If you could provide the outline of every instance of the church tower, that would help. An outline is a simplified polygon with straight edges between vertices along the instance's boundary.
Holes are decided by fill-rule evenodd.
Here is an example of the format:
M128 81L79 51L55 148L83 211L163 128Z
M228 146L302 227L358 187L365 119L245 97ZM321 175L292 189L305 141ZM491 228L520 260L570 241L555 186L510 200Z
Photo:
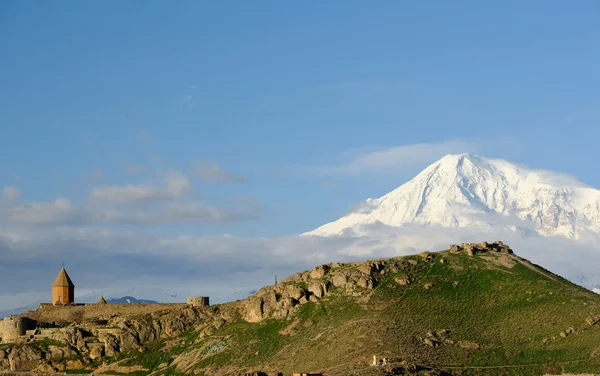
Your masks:
M74 303L74 289L75 287L72 281L63 267L59 273L55 281L52 286L52 305L64 305Z

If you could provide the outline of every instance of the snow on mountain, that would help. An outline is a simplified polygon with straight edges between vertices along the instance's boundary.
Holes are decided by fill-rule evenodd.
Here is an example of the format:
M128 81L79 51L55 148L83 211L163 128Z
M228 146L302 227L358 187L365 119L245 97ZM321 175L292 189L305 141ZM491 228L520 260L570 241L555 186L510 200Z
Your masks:
M429 166L410 181L378 199L368 199L354 211L336 221L324 225L303 235L325 236L340 235L365 235L368 230L368 225L379 224L395 227L402 227L407 225L438 226L449 228L462 228L483 231L500 229L523 233L532 232L544 236L557 235L572 239L581 239L591 233L600 234L600 190L588 186L565 174L541 170L535 170L499 159L491 159L469 154L450 154Z

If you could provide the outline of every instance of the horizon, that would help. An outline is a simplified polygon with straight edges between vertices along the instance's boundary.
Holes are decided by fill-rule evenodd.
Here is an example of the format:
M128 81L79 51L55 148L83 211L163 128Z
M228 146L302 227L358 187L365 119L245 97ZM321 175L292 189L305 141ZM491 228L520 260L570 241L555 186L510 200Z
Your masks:
M101 290L114 296L133 289L183 295L211 295L216 301L260 287L273 279L330 260L341 261L393 255L438 245L458 235L468 240L483 234L466 230L432 239L418 228L402 234L381 228L386 238L303 239L297 236L343 217L369 197L380 197L405 184L425 168L448 154L466 154L509 161L536 170L560 172L596 189L600 188L597 170L600 109L600 65L598 3L588 0L576 4L543 2L488 4L469 1L408 4L384 1L377 7L357 1L315 4L245 3L150 2L85 4L69 1L28 6L13 0L1 4L0 47L7 57L0 62L5 79L0 88L0 120L4 137L0 137L0 276L23 283L0 287L0 311L42 300L62 261L87 295ZM590 266L600 255L595 248L562 240L524 238L512 239L533 259L560 268L571 250L588 261L571 266L574 277L594 287L600 279ZM489 236L506 235L508 245L513 235L494 230Z

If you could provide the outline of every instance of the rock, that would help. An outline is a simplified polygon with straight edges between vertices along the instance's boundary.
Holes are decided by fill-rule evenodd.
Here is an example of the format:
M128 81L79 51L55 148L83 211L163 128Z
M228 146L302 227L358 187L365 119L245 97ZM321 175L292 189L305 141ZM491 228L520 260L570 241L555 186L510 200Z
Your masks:
M310 278L314 279L318 279L323 277L329 272L330 268L328 265L320 265L313 268L313 269L310 273Z
M119 351L119 347L117 338L113 335L108 333L101 333L99 336L99 340L104 343L105 355L111 357L116 355Z
M104 356L104 349L102 345L98 345L100 346L93 346L90 351L89 355L90 359L94 360L103 356Z
M307 328L313 325L314 323L314 321L313 320L309 320L305 322L304 322L303 326L306 328Z
M333 285L337 287L341 287L345 286L348 282L348 278L347 275L338 273L333 276L332 281Z
M316 303L320 301L319 298L318 298L315 296L314 295L310 295L309 300L311 302Z
M286 285L283 291L283 295L290 298L295 300L299 300L303 295L304 297L304 290L298 286L290 284Z
M307 300L306 296L302 296L298 301L298 302L300 305L304 304L308 302L308 298Z
M400 285L403 286L407 286L411 284L411 280L410 277L407 276L403 278L399 277L395 278L395 282Z
M480 349L480 345L474 342L468 341L459 341L458 344L461 348L469 350L474 350L472 351L478 350Z
M213 325L215 329L219 329L225 324L225 320L221 319L217 319L213 324Z
M369 277L364 276L359 278L356 284L360 287L363 288L369 289L373 289L374 285L374 283L373 279L369 276Z
M459 253L463 250L462 249L459 245L453 244L454 245L450 245L449 250L450 253Z
M426 262L430 261L433 257L433 255L428 251L424 251L419 254L420 257Z
M65 364L65 369L68 370L80 370L85 368L85 367L81 360L77 359L75 360L67 360Z
M308 291L313 295L319 298L323 297L325 294L325 286L323 283L319 282L311 282L308 287Z
M126 351L134 349L138 347L139 343L137 339L132 333L128 332L124 332L119 335L119 343L120 351Z
M244 304L242 315L243 319L248 322L255 323L261 321L263 317L263 300L260 298L249 298Z
M559 333L560 337L564 337L563 338L567 337L567 333L563 331L562 331Z
M408 264L409 263L412 265L417 265L418 261L413 259L408 260Z
M292 275L281 281L282 282L298 282L302 281L302 273L299 272Z
M425 283L423 287L427 290L429 290L433 287L433 283Z
M371 263L363 263L359 265L358 265L357 269L362 273L369 275L371 275L374 271L375 269L373 264Z
M57 369L52 366L51 364L45 363L41 363L35 370L35 372L42 373L53 373L57 372Z
M585 319L586 324L587 324L590 326L592 326L600 322L600 315L596 315L594 316L590 316Z
M470 244L463 243L463 249L468 256L474 256L477 252L477 250L474 245Z
M542 341L544 344L549 342L551 340L548 338L544 338Z
M444 264L446 262L445 259L441 258L443 259L440 259L440 263Z
M458 287L460 285L460 281L454 281L453 283L453 287Z
M63 358L65 355L65 351L62 350L67 347L57 346L48 346L47 351L47 358L52 359Z

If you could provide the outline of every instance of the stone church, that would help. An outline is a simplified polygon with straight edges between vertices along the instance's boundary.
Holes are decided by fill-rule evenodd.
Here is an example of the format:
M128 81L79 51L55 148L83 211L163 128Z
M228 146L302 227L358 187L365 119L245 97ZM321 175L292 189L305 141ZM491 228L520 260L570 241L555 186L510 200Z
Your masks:
M75 296L74 292L75 286L66 271L63 266L52 286L52 305L61 305L74 304L75 300Z

